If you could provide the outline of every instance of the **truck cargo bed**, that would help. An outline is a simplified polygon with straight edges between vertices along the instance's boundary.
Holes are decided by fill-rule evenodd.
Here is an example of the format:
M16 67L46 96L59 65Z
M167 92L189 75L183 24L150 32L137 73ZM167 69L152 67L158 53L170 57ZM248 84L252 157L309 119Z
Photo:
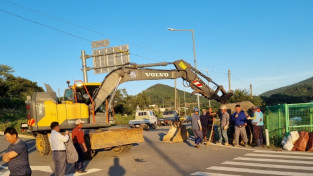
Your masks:
M141 128L132 128L123 127L119 128L108 128L95 130L91 130L87 133L89 133L91 148L91 149L95 150L96 149L103 149L130 144L142 142L144 141L143 134L143 129Z

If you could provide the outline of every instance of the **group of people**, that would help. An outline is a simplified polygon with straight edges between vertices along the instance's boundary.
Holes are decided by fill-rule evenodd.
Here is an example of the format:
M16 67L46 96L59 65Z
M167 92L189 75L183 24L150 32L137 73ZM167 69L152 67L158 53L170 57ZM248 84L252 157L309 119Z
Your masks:
M65 143L66 143L70 140L69 133L68 131L65 131L65 135L60 134L60 126L58 122L52 122L50 126L51 128L51 133L49 138L49 142L51 147L52 152L52 156L55 166L55 176L64 176L66 170L67 156ZM84 139L84 133L82 129L82 125L83 121L79 119L77 120L76 121L76 126L72 131L72 138L74 145L78 155L78 160L75 164L75 171L79 173L83 173L87 172L83 169L84 156L84 152L87 152L87 148Z
M235 106L235 112L230 116L225 105L220 108L220 124L218 128L219 139L216 144L221 145L223 141L225 146L229 145L228 134L228 130L231 124L233 124L235 132L235 141L234 146L238 146L240 137L244 143L243 145L246 146L248 142L246 127L248 126L248 120L251 120L253 135L256 146L263 146L263 129L264 131L263 124L264 126L263 118L263 114L260 107L253 107L251 116L247 115L244 111L243 112L239 104ZM215 119L217 116L217 114L213 112L211 107L207 110L203 108L201 116L199 115L199 111L196 107L192 116L192 127L193 133L195 137L195 147L199 149L201 143L207 144L207 136L209 136L209 143L210 141L211 135L208 135L213 133L213 127Z
M10 144L6 151L2 157L3 162L8 163L8 168L10 172L10 176L31 176L32 172L29 163L28 152L28 148L25 142L19 138L16 129L12 127L5 128L4 134L6 139ZM60 126L58 122L52 122L50 126L51 128L51 133L49 139L50 144L52 152L52 158L54 162L55 168L55 176L65 176L66 171L67 157L66 147L65 142L66 144L70 140L69 132L65 130L65 135L60 134ZM76 127L72 131L72 137L73 143L78 155L78 159L75 163L75 171L79 173L83 173L87 172L83 169L84 156L84 152L87 152L87 148L85 144L84 137L84 133L82 129L82 125L83 121L77 119L76 123Z

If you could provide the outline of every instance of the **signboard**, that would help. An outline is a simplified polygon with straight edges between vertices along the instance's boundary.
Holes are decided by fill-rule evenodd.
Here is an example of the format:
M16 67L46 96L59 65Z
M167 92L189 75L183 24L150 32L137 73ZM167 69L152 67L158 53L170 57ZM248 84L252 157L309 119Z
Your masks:
M121 45L123 46L119 46L108 48L93 50L92 53L93 59L94 73L97 74L106 73L118 68L125 64L130 63L129 52L129 46L127 45Z
M97 48L109 46L109 40L108 39L106 40L102 40L91 42L91 47L93 48Z

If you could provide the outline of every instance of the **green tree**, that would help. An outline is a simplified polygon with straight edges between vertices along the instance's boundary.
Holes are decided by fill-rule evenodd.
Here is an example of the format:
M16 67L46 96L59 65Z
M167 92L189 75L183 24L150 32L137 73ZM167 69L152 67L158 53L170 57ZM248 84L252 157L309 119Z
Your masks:
M141 93L136 96L135 97L135 108L138 105L141 109L145 109L148 108L151 102L150 98L149 98L147 93L145 92L143 92Z
M263 106L264 104L264 103L261 97L257 96L253 96L251 99L250 93L245 89L237 89L234 91L234 95L228 100L228 103L234 103L244 101L249 101L253 103L254 105L259 106Z
M9 95L9 97L14 97L24 99L25 101L27 96L31 96L34 92L40 92L45 91L40 87L38 86L36 82L33 82L27 79L19 77L14 77L13 75L9 75L6 80L6 84L9 88L7 92L7 95Z
M14 71L12 67L6 65L0 64L0 79L4 80L4 78L5 80L7 76L12 75L12 74Z

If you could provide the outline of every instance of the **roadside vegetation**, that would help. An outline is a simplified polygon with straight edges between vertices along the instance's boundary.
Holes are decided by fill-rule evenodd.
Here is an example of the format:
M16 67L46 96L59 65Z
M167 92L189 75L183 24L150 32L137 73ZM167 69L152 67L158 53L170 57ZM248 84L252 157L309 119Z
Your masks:
M0 64L0 130L3 131L7 127L11 126L16 128L20 132L20 124L27 122L26 111L25 101L27 97L33 94L33 92L39 92L44 90L36 84L37 83L21 77L17 77L13 75L14 71L12 67L5 65Z

